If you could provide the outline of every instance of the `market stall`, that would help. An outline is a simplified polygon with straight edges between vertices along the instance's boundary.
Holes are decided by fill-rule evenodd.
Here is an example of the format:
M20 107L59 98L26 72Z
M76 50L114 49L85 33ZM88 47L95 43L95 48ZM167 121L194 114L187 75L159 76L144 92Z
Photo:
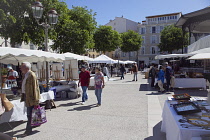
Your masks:
M190 54L174 54L162 55L158 55L154 58L159 59L164 59L164 61L167 61L171 63L171 67L173 68L175 80L175 88L199 88L206 89L206 81L204 78L203 73L204 71L203 64L201 61L197 61L189 60L186 58L193 57L194 53ZM164 63L163 64L164 66Z
M162 122L161 131L166 133L166 139L169 140L190 140L194 137L200 137L205 134L209 134L210 128L210 120L208 116L209 114L208 109L210 109L210 106L204 101L196 101L196 99L200 100L204 100L201 96L200 98L197 97L193 99L197 104L198 102L199 106L194 106L194 102L193 105L191 102L180 104L180 102L176 101L172 101L169 99L171 101L166 100L163 108L162 117ZM179 114L184 114L182 115L177 115Z
M13 109L8 112L3 113L1 117L0 115L0 124L6 122L23 121L21 120L26 121L27 119L27 110L25 106L25 103L24 102L20 102L20 99L16 99L18 100L13 100L10 102L14 105ZM54 92L52 91L48 91L50 92L45 92L40 95L41 96L40 99L40 103L42 103L48 100L53 100L54 98Z

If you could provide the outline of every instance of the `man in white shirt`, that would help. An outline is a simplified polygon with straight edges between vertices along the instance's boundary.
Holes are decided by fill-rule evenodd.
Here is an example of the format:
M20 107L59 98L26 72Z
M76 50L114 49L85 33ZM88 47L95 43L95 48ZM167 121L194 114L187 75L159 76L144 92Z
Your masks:
M14 70L13 69L11 66L6 68L8 68L8 81L9 79L8 84L16 84L17 86L17 82L16 79L19 78L18 73L18 72Z

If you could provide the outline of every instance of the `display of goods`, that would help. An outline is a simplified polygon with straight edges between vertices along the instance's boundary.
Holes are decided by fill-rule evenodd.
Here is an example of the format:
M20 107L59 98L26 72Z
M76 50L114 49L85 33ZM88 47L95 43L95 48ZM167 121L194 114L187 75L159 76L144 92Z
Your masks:
M171 95L175 98L173 99L180 100L189 100L191 97L189 94L185 93L181 94Z
M173 106L174 110L176 111L178 115L185 115L194 113L201 112L201 109L196 105L192 102L187 102L189 103L185 103L175 104Z
M188 121L187 122L193 125L198 126L210 126L210 121L204 120L205 119L200 119L194 118L196 119L191 118L193 119L188 119Z

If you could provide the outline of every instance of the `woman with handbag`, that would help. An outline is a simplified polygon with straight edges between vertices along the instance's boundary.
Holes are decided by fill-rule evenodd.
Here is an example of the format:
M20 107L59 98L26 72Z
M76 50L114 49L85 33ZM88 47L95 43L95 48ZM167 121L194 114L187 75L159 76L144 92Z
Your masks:
M97 98L98 103L97 104L98 107L101 106L101 99L102 89L103 89L105 85L104 80L104 76L100 69L101 68L96 67L95 70L95 78L94 76L95 84L95 94Z

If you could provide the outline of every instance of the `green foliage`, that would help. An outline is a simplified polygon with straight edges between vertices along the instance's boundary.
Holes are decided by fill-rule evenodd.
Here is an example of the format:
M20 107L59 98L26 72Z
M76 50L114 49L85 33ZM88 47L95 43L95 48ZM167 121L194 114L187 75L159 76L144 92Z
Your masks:
M127 32L121 33L121 37L122 41L121 50L124 52L138 51L140 48L142 44L142 36L135 32L135 31L130 30Z
M59 22L57 26L55 27L56 35L55 39L54 40L54 45L51 47L55 50L58 50L60 53L71 52L78 54L83 54L87 52L85 51L94 46L93 34L95 30L97 24L94 17L95 15L96 14L91 11L93 10L88 10L87 7L74 7L71 9L66 11L66 14L61 15L59 18Z
M166 52L172 53L172 51L181 49L182 47L186 47L188 44L188 34L183 35L182 29L180 28L175 27L174 25L171 25L166 27L162 30L161 35L161 43L157 46L159 47L161 52L164 51L168 51Z
M1 71L1 75L7 75L8 71L7 68L2 68Z
M94 45L93 34L96 28L95 13L92 12L92 10L87 10L87 7L74 7L69 10L65 2L60 2L60 0L43 0L41 2L44 7L43 15L39 22L42 23L48 21L47 13L53 8L57 11L59 15L59 19L58 24L51 26L54 27L49 30L49 39L53 40L54 44L52 47L53 50L57 50L61 53L66 52L71 52L81 54L85 53L88 48L92 48ZM44 28L38 25L34 17L33 16L31 6L34 2L34 0L0 0L0 26L1 24L0 36L6 38L6 39L10 38L12 46L16 44L22 44L22 42L28 43L30 42L41 47L43 44L45 36Z
M121 41L120 36L120 34L116 31L114 29L113 31L111 26L98 26L100 27L96 29L96 31L94 35L95 45L94 47L97 52L103 51L101 52L105 53L107 50L108 52L113 51L119 46L120 46Z

